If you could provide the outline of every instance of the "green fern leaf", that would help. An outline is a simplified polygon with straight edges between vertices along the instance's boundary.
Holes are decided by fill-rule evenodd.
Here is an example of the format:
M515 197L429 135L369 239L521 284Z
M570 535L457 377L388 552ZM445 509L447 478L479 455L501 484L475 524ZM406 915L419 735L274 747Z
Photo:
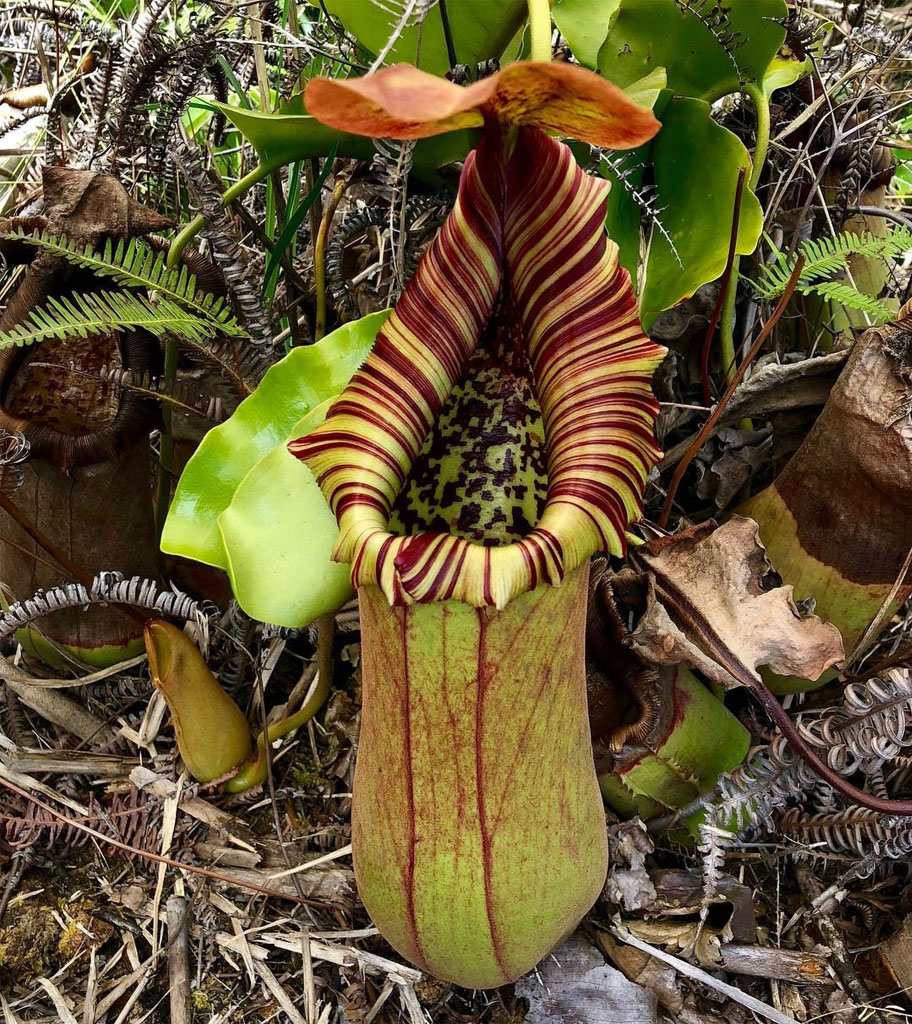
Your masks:
M208 319L203 319L166 298L160 298L154 302L141 295L124 291L102 291L49 299L47 304L32 311L26 321L5 332L0 332L0 348L30 344L53 338L61 339L75 335L82 337L140 327L158 337L171 333L192 343L198 343L215 335L222 328Z
M896 311L873 297L866 294L843 282L832 281L817 283L801 289L805 294L812 292L848 308L859 310L867 314L874 324L879 324L888 322L896 316Z
M810 286L826 280L845 270L851 256L874 258L893 259L912 248L912 230L900 225L881 237L870 233L845 232L834 237L826 237L805 241L798 250L806 259L797 283L797 288L806 293L811 290ZM782 251L776 250L773 263L764 267L761 278L753 284L758 294L765 299L775 299L785 291L798 256L788 259ZM852 308L862 308L855 304Z
M140 239L121 240L116 243L108 239L101 254L92 245L81 246L65 236L56 236L46 231L31 235L20 230L15 232L1 232L0 237L8 239L23 239L96 275L113 277L121 286L141 288L156 292L160 297L187 309L198 319L210 321L219 331L232 336L244 336L245 332L237 324L224 300L197 289L196 278L183 266L178 270L167 267L166 254L158 252Z

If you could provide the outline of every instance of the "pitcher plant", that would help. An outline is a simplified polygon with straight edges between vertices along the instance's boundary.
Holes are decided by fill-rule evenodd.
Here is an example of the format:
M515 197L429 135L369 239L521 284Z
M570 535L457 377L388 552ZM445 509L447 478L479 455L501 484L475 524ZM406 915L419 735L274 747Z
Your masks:
M603 228L608 182L586 175L553 132L615 150L636 147L657 132L658 121L613 85L573 65L518 63L465 89L402 64L356 80L313 79L306 91L307 111L329 126L372 137L416 139L470 126L484 129L465 162L454 209L425 255L365 362L317 429L288 446L313 472L339 523L334 559L348 564L359 595L362 625L363 711L352 815L355 872L362 900L379 930L396 949L429 972L470 988L510 983L532 967L572 930L598 896L608 867L604 814L593 764L586 709L584 654L588 561L596 550L623 555L628 525L640 516L646 475L659 456L652 433L658 409L649 382L665 351L643 335L629 278Z

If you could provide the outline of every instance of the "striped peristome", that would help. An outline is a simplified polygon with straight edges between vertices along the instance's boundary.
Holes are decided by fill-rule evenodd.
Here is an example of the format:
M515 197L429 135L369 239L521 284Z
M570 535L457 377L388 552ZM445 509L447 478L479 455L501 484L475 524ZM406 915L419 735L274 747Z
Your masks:
M359 894L374 924L397 951L431 974L469 988L501 986L522 976L570 933L600 892L609 861L603 808L594 769L586 704L585 639L590 554L599 549L622 552L626 527L639 512L646 472L656 459L651 374L662 353L639 329L631 286L603 229L607 183L584 176L566 147L545 134L555 130L611 148L633 148L656 133L656 118L600 77L570 64L519 62L464 89L403 64L357 79L314 79L306 89L307 110L331 127L376 137L418 138L483 122L483 140L465 162L455 207L421 263L369 356L320 428L289 446L312 468L341 526L334 557L350 562L362 612L362 727L352 800L352 855Z
M642 333L629 277L603 227L608 183L583 174L568 148L531 125L505 135L491 129L465 163L455 208L426 254L367 359L320 428L288 446L311 467L338 519L341 534L333 557L352 564L352 585L378 584L393 605L455 599L476 606L501 606L546 581L555 585L597 551L623 554L627 525L641 514L646 474L659 456L652 432L658 408L651 390L651 375L665 352ZM392 507L436 418L462 373L502 289L508 289L519 314L545 430L549 494L540 521L523 539L497 548L446 533L391 534L388 527Z

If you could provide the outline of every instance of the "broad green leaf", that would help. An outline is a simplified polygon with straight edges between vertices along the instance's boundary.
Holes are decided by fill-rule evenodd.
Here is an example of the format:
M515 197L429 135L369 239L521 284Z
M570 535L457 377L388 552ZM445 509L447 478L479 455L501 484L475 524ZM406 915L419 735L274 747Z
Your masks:
M810 58L800 59L787 48L783 46L766 69L762 81L762 89L768 99L775 90L791 85L813 69Z
M213 105L222 111L257 152L261 163L280 165L311 157L327 156L337 144L337 155L359 159L371 159L375 152L372 141L367 138L338 132L304 113L300 102L289 104L274 112L264 113L213 101ZM436 168L463 158L473 146L472 132L456 131L420 141L416 144L413 158L417 168Z
M217 518L229 505L240 482L261 458L286 439L293 426L307 413L342 390L367 355L389 312L382 311L345 325L313 345L293 349L285 358L271 367L254 393L246 399L228 420L208 432L182 474L162 533L161 550L225 569L230 568L219 533Z
M618 180L605 162L600 165L600 172L612 185L606 208L606 227L609 237L619 246L619 262L629 271L633 285L637 288L640 251L640 230L641 212L639 206L622 182ZM639 188L643 181L643 168L637 166L648 158L652 148L651 143L630 155L629 162L635 169L626 175L626 184L630 187Z
M526 17L528 0L450 0L446 8L457 63L468 64L473 72L477 62L501 57ZM412 18L399 33L395 42L386 54L385 63L407 62L434 74L443 75L451 70L440 6L434 3L420 25ZM406 3L396 1L376 3L371 0L325 0L325 6L365 48L375 54L385 50L388 40L398 31L401 15L406 9Z
M310 432L324 419L332 400L327 400L296 424L281 443L258 462L240 483L229 506L217 519L228 562L228 570L234 594L243 610L255 619L289 627L302 627L341 606L353 593L349 580L350 567L332 562L331 552L338 533L336 521L310 470L287 450L285 442Z
M784 22L787 15L786 0L732 0L723 7L724 17L716 24L710 24L716 5L693 3L686 8L673 0L622 0L598 54L598 68L604 77L625 88L658 67L666 67L668 88L677 95L713 99L738 90L743 81L761 82L785 38L785 28L776 21ZM589 0L594 34L604 23L603 0ZM584 51L591 54L591 41L586 41ZM576 0L575 6L582 6L581 0Z
M555 0L552 9L552 19L569 46L573 54L582 65L593 70L598 68L599 52L608 35L611 23L622 0Z
M647 328L661 311L692 295L702 285L719 277L726 263L739 167L745 167L750 174L750 157L740 139L711 119L709 103L691 98L673 98L659 115L663 127L652 143L658 206L662 223L672 239L683 268L666 240L658 231L653 231L640 304L641 315ZM755 249L762 227L762 207L747 185L743 192L736 253L749 254Z
M627 95L634 103L652 110L667 85L667 73L665 68L658 67L642 78L632 83L624 89Z
M640 208L628 189L632 187L639 189L643 183L643 169L650 160L653 146L651 142L628 154L620 154L624 166L631 169L626 173L624 182L620 181L605 161L600 164L600 172L612 185L606 209L606 228L610 238L619 246L619 261L630 273L633 286L637 290L641 234L640 227L641 213ZM666 73L664 68L656 68L653 72L627 87L625 91L629 97L640 105L652 109L665 89Z
M322 124L310 115L286 113L282 110L266 113L213 101L213 106L222 111L257 152L262 163L285 164L300 159L327 155L337 143L339 155L369 160L374 150L369 139L343 134Z

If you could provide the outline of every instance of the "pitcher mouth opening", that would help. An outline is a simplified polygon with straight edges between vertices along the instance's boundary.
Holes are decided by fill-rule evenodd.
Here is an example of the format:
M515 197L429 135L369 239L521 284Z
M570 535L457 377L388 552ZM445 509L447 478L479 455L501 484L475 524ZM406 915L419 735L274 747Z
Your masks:
M623 554L627 525L640 515L645 476L659 456L651 431L658 409L651 391L651 376L665 352L642 333L628 276L602 226L608 183L583 174L568 148L536 128L520 128L506 157L501 137L486 137L466 161L455 206L379 336L370 356L317 430L288 447L311 467L337 517L341 533L333 557L351 564L353 586L377 582L393 604L448 600L501 608L516 596L546 582L555 585L597 550ZM467 499L460 466L437 486L429 477L446 456L438 443L461 433L462 458L473 454L472 395L463 385L470 366L478 371L471 385L498 396L498 372L508 397L523 407L515 438L528 445L520 488L498 528L459 520L455 505ZM492 495L490 509L501 498L479 477L474 484ZM469 418L455 427L451 412ZM520 530L507 530L515 514ZM512 370L503 360L513 350Z
M307 106L319 119L368 135L416 138L452 129L454 119L475 118L486 126L480 144L465 160L455 205L381 332L369 357L316 431L288 446L313 472L337 519L341 533L332 557L351 564L353 586L377 583L393 605L449 600L502 608L513 598L546 582L555 585L598 550L623 555L627 526L641 514L646 475L659 456L652 430L658 411L650 380L665 351L643 335L629 278L603 228L609 183L582 173L569 149L543 130L566 130L577 137L627 149L652 136L658 122L608 83L581 69L563 65L518 64L465 90L403 65L345 83L320 80L308 85Z
M8 349L0 355L0 430L21 435L29 442L29 456L52 464L65 471L77 467L113 461L151 429L155 420L154 403L141 395L102 380L100 384L92 377L111 365L142 374L158 367L158 344L153 337L140 331L130 331L119 335L104 335L88 339L68 338L49 349ZM72 369L74 355L79 357L80 369Z
M397 536L411 536L420 532L448 533L486 547L499 547L522 540L537 527L546 505L548 481L544 424L516 304L508 282L504 283L460 379L454 386L416 458L394 504L388 527Z

